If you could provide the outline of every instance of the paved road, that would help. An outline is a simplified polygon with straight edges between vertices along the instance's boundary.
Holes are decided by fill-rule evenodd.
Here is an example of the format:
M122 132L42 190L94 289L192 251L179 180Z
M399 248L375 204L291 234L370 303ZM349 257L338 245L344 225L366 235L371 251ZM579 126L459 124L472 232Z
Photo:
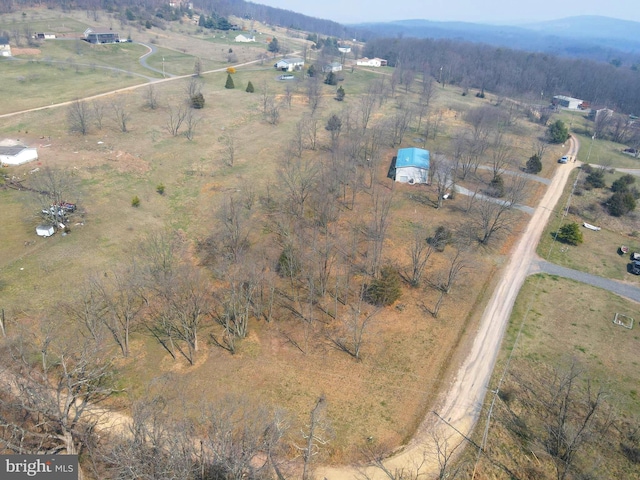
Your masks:
M531 263L527 274L533 274L542 272L545 273L571 279L600 288L607 290L621 296L640 303L640 288L636 286L619 281L605 278L554 264L538 258Z
M139 57L139 61L140 65L147 69L158 73L163 74L164 78L169 77L176 77L176 75L169 73L167 73L164 69L162 70L157 69L148 65L147 60L149 56L157 52L157 48L154 46L139 42L134 42L145 47L149 49L148 52Z

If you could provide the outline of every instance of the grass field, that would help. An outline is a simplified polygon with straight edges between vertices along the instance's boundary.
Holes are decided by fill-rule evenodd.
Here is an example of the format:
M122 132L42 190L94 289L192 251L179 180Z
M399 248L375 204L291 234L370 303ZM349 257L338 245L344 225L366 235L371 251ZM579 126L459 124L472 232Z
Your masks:
M555 478L552 459L535 439L536 412L521 412L516 401L522 393L522 382L532 383L554 369L565 372L573 363L583 373L576 388L585 388L587 379L591 380L593 389L602 388L607 392L606 401L612 412L605 411L598 416L603 420L610 414L614 423L606 434L585 445L577 455L581 470L602 478L637 478L637 466L630 462L622 452L621 445L628 445L627 429L640 421L640 371L636 353L640 343L640 335L637 323L638 305L608 292L573 281L546 275L536 275L528 279L519 294L503 344L502 353L492 380L493 389L504 371L507 357L513 353L509 370L501 387L501 398L496 405L487 444L489 453L495 461L503 463L512 470L524 474L526 478ZM504 473L483 460L478 467L477 473L495 478L507 478ZM615 312L635 318L636 323L631 330L612 323ZM522 421L519 431L510 430L510 420L521 414ZM486 415L486 409L476 433L480 439ZM524 327L514 350L514 343L524 319ZM492 397L488 395L487 408Z

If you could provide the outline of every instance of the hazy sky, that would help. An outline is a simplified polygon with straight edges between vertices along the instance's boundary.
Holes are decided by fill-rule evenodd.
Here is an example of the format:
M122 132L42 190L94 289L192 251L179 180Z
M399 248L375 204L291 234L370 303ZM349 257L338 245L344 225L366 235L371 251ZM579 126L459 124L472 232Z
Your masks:
M636 21L640 21L640 6L637 0L538 0L525 2L517 0L360 0L253 0L254 2L291 10L315 17L329 19L343 23L354 23L370 21L384 21L404 19L422 19L444 21L454 20L487 23L523 23L527 21L550 20L579 15L599 15Z

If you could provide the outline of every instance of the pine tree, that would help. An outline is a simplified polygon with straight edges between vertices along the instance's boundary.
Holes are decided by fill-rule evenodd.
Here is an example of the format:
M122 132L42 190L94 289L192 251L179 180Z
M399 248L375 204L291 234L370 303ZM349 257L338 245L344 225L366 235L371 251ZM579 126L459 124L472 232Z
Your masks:
M336 96L336 100L341 101L343 101L345 96L345 92L342 86L341 86L337 89Z
M251 81L249 81L247 86L246 88L246 92L249 93L254 93L254 87Z
M234 89L235 87L231 74L228 74L225 86L226 89Z

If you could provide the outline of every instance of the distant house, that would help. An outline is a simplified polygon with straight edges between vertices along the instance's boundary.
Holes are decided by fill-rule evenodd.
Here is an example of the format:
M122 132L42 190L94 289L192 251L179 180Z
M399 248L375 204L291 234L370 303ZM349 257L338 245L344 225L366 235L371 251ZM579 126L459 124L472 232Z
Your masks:
M383 59L377 58L370 59L366 57L356 60L356 64L359 66L365 66L376 67L387 66L387 61Z
M325 73L342 71L343 67L341 63L339 62L333 62L328 64L327 64L322 67L322 71Z
M96 32L89 28L84 32L84 37L87 42L94 44L105 44L120 43L119 33L110 31L108 32Z
M56 37L56 35L55 34L45 33L34 33L36 34L32 35L32 38L38 40L55 39Z
M428 150L412 147L408 148L399 149L395 158L395 163L391 165L390 174L392 171L394 180L399 183L418 184L429 184L430 153Z
M351 51L351 47L347 45L339 45L338 47L338 51L342 53L350 53Z
M254 36L246 36L242 34L235 36L235 42L244 43L254 42L256 41Z
M12 55L10 46L9 42L9 38L5 37L0 37L0 57L11 57Z
M13 146L0 146L0 165L8 165L12 166L21 165L38 159L37 149L19 145L15 145Z
M295 57L290 58L285 58L281 60L274 65L275 68L282 71L288 71L288 72L296 70L301 70L304 66L304 59Z
M562 95L555 95L552 100L552 104L558 106L563 107L569 109L579 109L580 105L583 104L583 100L575 98Z

